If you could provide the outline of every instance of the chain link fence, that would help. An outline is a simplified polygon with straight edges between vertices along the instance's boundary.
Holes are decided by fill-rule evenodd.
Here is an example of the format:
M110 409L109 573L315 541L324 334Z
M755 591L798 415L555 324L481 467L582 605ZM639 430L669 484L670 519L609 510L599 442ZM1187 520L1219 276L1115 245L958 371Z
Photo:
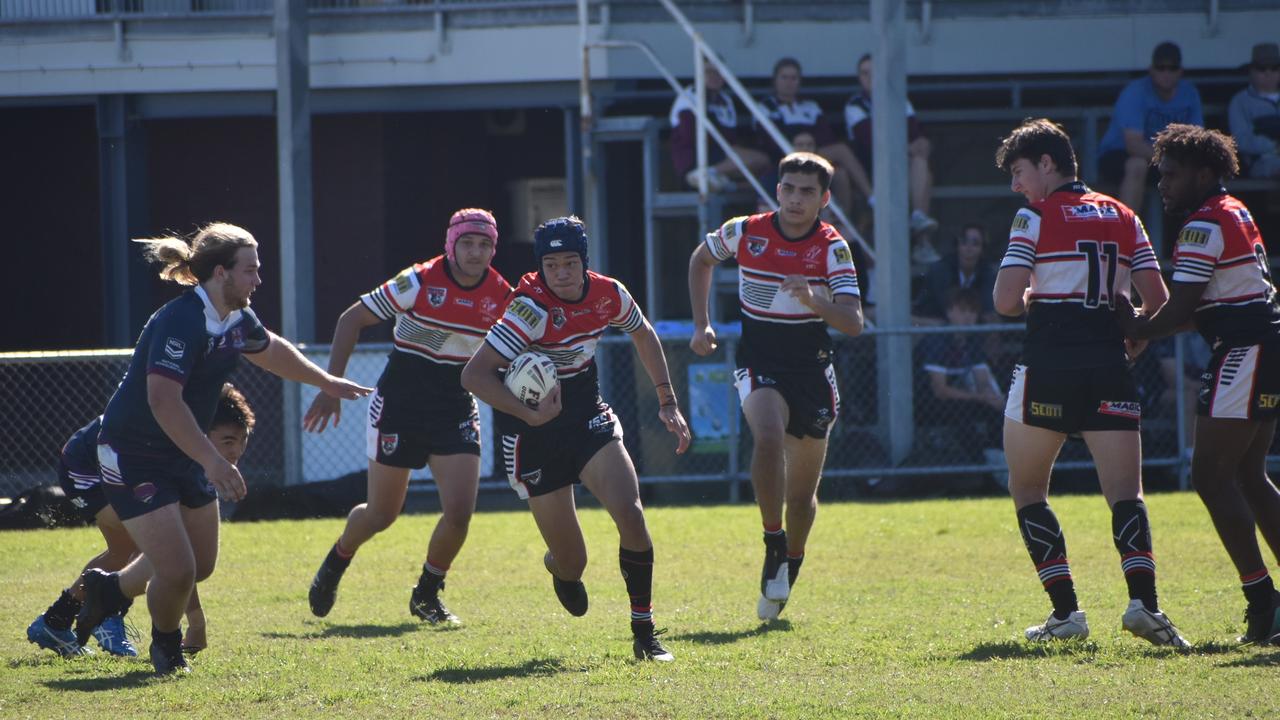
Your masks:
M1001 446L1002 407L1022 339L1021 324L869 331L859 338L836 337L835 364L841 397L840 416L832 432L824 474L827 491L842 497L890 488L974 489L1000 482L1005 469ZM688 348L687 322L659 324L674 384L695 435L694 446L683 456L674 455L675 441L657 419L657 398L626 336L611 334L598 346L602 393L623 421L626 443L644 483L714 482L725 485L734 500L747 480L752 448L732 383L736 328L720 328L721 347L710 357L697 357ZM60 447L73 432L101 413L128 365L130 350L0 354L0 495L14 495L33 486L55 483ZM287 468L296 466L298 482L315 482L362 474L366 469L365 439L368 399L344 403L341 424L317 435L302 432L300 419L317 390L284 382L244 361L232 379L253 406L258 422L241 467L248 483L258 487L288 485ZM1153 344L1134 366L1144 411L1142 436L1145 466L1185 485L1186 451L1199 373L1209 355L1200 339L1186 335ZM885 388L876 345L894 335L910 335L911 357L891 358L893 364L911 363L911 387ZM365 345L352 354L347 377L371 387L381 373L390 345ZM490 410L482 405L484 488L505 487ZM1066 444L1057 467L1063 471L1093 467L1082 442ZM909 412L908 437L889 437L889 414ZM304 350L321 367L327 364L327 347ZM286 418L286 393L297 393L298 411ZM412 475L419 487L431 478L426 469ZM289 452L298 452L297 463L289 463Z

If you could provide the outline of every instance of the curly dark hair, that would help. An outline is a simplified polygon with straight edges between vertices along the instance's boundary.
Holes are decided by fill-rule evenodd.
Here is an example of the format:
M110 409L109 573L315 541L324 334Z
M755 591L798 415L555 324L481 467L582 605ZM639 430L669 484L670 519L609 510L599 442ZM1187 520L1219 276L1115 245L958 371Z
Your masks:
M1077 173L1077 160L1070 138L1062 126L1046 118L1028 118L1001 141L995 157L996 166L1007 173L1018 159L1026 159L1034 164L1038 162L1041 156L1048 155L1054 162L1059 173L1067 177L1074 177Z
M1157 165L1165 157L1185 166L1210 169L1219 180L1226 181L1238 175L1239 166L1235 139L1221 132L1193 125L1173 123L1169 125L1154 138L1152 164Z

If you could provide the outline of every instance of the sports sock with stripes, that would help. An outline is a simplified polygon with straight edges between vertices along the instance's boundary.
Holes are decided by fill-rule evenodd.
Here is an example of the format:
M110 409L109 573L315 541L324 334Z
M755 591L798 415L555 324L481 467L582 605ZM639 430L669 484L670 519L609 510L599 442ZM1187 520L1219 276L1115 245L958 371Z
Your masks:
M1270 607L1274 593L1274 586L1273 581L1265 567L1258 571L1240 576L1242 588L1250 609L1264 609Z
M44 612L45 624L53 630L69 630L83 603L75 598L64 589L58 599Z
M652 628L652 584L654 557L654 552L652 547L642 551L636 551L619 547L619 560L620 568L630 600L632 629L645 624Z
M1023 507L1017 511L1019 529L1030 556L1037 570L1040 580L1054 607L1054 617L1060 620L1067 618L1070 613L1079 609L1066 552L1065 538L1056 517L1046 501Z
M438 564L434 563L428 558L423 567L419 582L419 586L430 591L438 591L444 580L448 570L447 566L442 567Z
M1112 523L1114 544L1121 556L1121 564L1130 599L1140 599L1149 612L1158 612L1155 567L1149 521L1145 504L1141 499L1117 501L1112 508Z

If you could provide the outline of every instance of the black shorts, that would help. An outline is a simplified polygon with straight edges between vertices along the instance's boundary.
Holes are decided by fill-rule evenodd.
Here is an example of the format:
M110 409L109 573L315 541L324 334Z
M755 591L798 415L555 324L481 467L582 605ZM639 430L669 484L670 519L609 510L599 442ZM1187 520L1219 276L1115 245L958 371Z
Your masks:
M417 469L424 467L432 455L480 454L480 430L478 409L473 397L443 399L436 401L417 401L411 402L384 397L379 389L372 397L369 408L366 452L369 459L390 467Z
M749 367L737 368L734 376L740 402L744 404L748 395L758 389L769 388L779 392L788 406L789 416L786 432L794 437L826 439L837 417L840 400L833 367L829 365L822 369L809 371L777 373L771 372L755 372Z
M502 439L503 458L509 483L521 499L543 495L579 482L581 473L590 460L604 447L623 438L623 427L610 407L605 402L597 402L594 413L576 413L574 418L564 419L559 417L543 426L531 427L510 416L495 412Z
M1119 365L1078 369L1032 369L1020 364L1015 366L1004 416L1020 423L1064 433L1095 431L1138 431L1140 427L1141 407L1137 389L1127 365Z
M1280 341L1270 341L1264 344L1220 349L1214 353L1202 376L1197 405L1197 414L1205 417L1231 419L1266 420L1280 416Z
M72 470L67 464L64 459L60 457L58 471L59 485L71 506L75 508L76 515L87 522L94 522L97 515L108 503L101 481L101 476L96 472L91 474Z
M166 505L177 503L189 508L203 507L217 499L216 491L205 475L199 464L184 455L174 456L151 456L116 452L110 445L101 442L98 446L98 455L105 497L120 519L126 520L141 516Z

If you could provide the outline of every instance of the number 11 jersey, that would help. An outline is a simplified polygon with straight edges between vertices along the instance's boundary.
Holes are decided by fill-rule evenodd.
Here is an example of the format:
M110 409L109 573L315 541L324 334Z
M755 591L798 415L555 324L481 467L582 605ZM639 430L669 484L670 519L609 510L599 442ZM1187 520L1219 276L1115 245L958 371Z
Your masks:
M1029 367L1064 369L1098 367L1125 363L1124 337L1114 316L1115 297L1128 297L1132 271L1160 269L1142 223L1126 205L1111 197L1093 191L1079 181L1061 186L1045 198L1017 211L1010 231L1009 244L1001 267L1026 267L1032 270L1026 333L1022 363Z

